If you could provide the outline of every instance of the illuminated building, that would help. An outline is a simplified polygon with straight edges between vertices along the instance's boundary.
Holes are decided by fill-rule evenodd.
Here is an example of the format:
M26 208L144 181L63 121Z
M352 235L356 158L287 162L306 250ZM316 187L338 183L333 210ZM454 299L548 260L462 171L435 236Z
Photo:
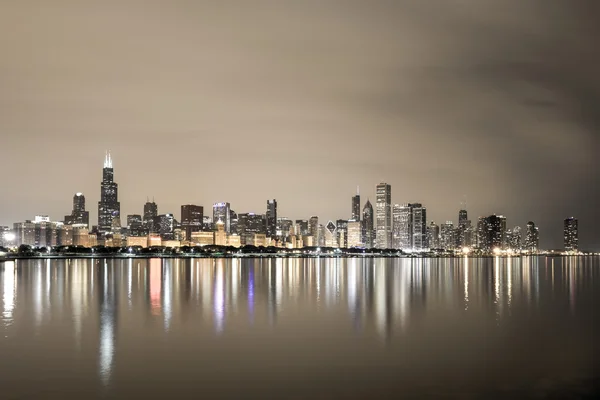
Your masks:
M309 229L310 233L309 233L313 238L313 242L315 246L318 245L319 237L319 220L318 216L311 216L309 220Z
M311 233L309 229L309 224L307 220L296 220L295 222L298 227L298 232L296 232L297 235L301 235L303 236L308 235L312 234Z
M578 251L578 221L575 217L571 217L564 220L564 245L565 251L571 251L575 252Z
M331 221L329 221L325 227L325 241L324 246L327 247L338 247L337 235L336 230L336 225Z
M336 222L336 239L339 247L342 248L347 248L347 240L348 234L347 229L348 225L348 221L343 219L338 219Z
M215 225L216 226L216 230L214 234L215 240L214 238L215 244L215 245L224 246L227 244L227 233L226 235L224 223L220 220L218 220Z
M455 233L454 225L452 221L448 221L440 226L440 248L447 250L454 250L456 246Z
M458 218L457 237L456 236L457 243L457 248L470 247L472 242L471 237L471 222L468 218L468 212L464 209L460 209Z
M67 224L60 226L58 229L58 243L56 244L63 246L69 246L73 245L73 226L71 225L65 225Z
M440 248L440 228L435 222L431 222L427 228L427 235L428 247L432 249L436 249Z
M81 193L76 193L73 198L73 207L71 215L65 216L64 223L69 225L76 224L83 224L89 227L89 212L85 210L85 196Z
M73 232L73 244L76 246L90 247L90 243L89 232L87 228L83 226L75 227L74 225Z
M139 246L145 248L148 246L148 237L130 236L127 239L126 245L129 247L134 246Z
M305 247L310 247L315 246L314 237L311 235L303 235L302 237L302 241Z
M163 241L170 240L174 240L174 233L175 223L173 214L163 214L159 215L155 218L154 227L156 233L158 233Z
M392 240L392 247L396 249L409 250L412 248L412 214L410 205L408 204L400 205L396 203L393 207L393 217Z
M227 234L231 233L231 223L230 204L226 202L222 202L220 203L215 203L213 206L213 221L217 221L221 220L224 223L225 231Z
M158 215L158 209L157 204L153 201L151 202L147 201L144 206L143 222L143 226L146 233L156 233L154 225L155 220Z
M507 230L506 235L506 244L502 247L512 250L516 252L520 251L522 248L522 234L521 227L517 226L511 230Z
M352 197L352 208L351 219L359 222L361 219L360 200L360 196L358 186L357 189L357 193L356 195Z
M362 225L360 221L349 220L347 226L347 248L355 248L362 247Z
M228 246L232 246L237 248L241 246L241 238L240 236L236 234L232 234L227 237L227 244Z
M373 207L368 199L363 208L362 231L362 242L365 248L369 249L374 247L375 241L374 215Z
M161 245L165 247L169 247L173 248L176 247L180 247L181 244L180 241L176 240L165 240L164 242L163 240Z
M238 217L237 213L233 210L230 209L230 234L238 234Z
M277 236L277 224L278 220L277 215L277 202L274 198L273 200L267 200L266 221L266 233L267 237L271 238L275 238Z
M506 248L507 243L506 238L506 219L504 216L493 215L486 217L480 217L478 222L477 233L478 238L477 241L478 247L485 252L492 253L496 249L501 249Z
M391 199L391 186L386 183L379 183L376 188L376 248L383 249L391 248L392 230Z
M524 246L526 251L533 252L537 252L539 245L539 230L535 223L530 220L527 224L526 229L525 244Z
M252 243L254 246L261 247L259 246L266 247L267 245L267 239L266 234L262 233L253 233L252 236Z
M409 204L405 204L401 206L397 204L393 206L393 239L392 244L394 248L398 249L416 251L420 251L427 248L426 209L419 203L413 203Z
M162 240L160 236L156 234L151 234L149 235L148 236L148 246L150 247L161 246L162 244Z
M282 238L282 240L286 240L293 232L293 221L285 217L279 217L277 220L276 237ZM268 225L267 223L267 227L268 229Z
M241 238L242 245L251 244L253 243L253 234L266 234L265 216L261 214L249 213L239 213L238 216L238 232Z
M133 236L138 237L145 236L145 233L143 225L143 220L141 215L137 214L127 215L127 222L128 236Z
M106 235L112 231L113 216L120 215L120 204L118 201L118 185L114 181L114 173L111 155L109 151L105 158L103 172L103 179L101 185L101 193L100 200L98 204L98 232L102 235Z
M190 242L195 245L205 246L206 245L213 245L214 243L214 232L201 231L199 232L193 232L191 238L190 237Z
M24 222L14 223L13 229L15 236L15 244L18 246L22 245L26 245L35 246L35 225L31 220L27 220Z
M213 231L214 229L214 225L210 216L206 216L206 214L203 218L203 231Z
M203 208L202 206L187 204L189 205L181 205L181 227L185 233L186 239L191 237L191 234L202 230L203 218Z

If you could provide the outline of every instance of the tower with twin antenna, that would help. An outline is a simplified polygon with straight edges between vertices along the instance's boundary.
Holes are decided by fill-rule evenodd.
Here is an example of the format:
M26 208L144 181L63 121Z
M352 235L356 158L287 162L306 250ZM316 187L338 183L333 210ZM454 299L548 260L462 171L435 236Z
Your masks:
M101 184L101 189L100 200L98 204L98 231L102 236L113 231L113 218L120 218L120 204L118 200L118 185L114 181L113 161L110 151L106 151L103 170L103 176Z

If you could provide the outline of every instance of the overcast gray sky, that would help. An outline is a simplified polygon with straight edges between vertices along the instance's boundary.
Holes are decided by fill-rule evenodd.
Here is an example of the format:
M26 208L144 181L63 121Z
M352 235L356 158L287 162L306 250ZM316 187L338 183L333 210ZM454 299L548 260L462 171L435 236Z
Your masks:
M104 150L112 149L123 214L140 213L147 196L154 196L161 212L179 213L181 203L202 204L206 212L215 201L229 201L237 212L264 212L266 199L277 198L280 215L296 219L318 214L323 220L349 217L350 199L359 184L364 197L374 198L374 186L383 179L392 185L392 202L423 202L433 221L456 220L460 202L466 195L471 219L497 212L507 216L509 227L535 220L540 226L543 247L562 247L562 218L573 215L579 218L581 246L599 249L598 172L600 81L599 2L594 0L455 0L151 1L0 0L0 165L4 171L0 207L0 224L8 225L44 213L57 220L70 212L73 193L84 192L95 223Z

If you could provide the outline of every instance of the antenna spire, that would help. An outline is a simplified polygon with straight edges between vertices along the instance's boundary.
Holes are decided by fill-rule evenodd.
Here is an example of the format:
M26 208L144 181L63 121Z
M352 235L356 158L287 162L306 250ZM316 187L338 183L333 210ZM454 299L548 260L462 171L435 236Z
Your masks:
M357 187L357 195L360 195L359 188L358 184Z
M113 168L111 154L109 149L105 154L104 168Z

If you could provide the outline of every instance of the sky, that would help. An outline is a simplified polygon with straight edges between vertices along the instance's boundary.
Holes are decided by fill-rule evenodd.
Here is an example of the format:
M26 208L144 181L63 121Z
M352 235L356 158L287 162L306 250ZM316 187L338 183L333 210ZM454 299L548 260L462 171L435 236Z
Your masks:
M229 201L236 212L265 212L267 199L277 198L279 215L297 219L318 215L324 221L351 216L351 198L359 185L362 199L374 201L375 186L382 180L392 185L392 203L421 202L428 208L428 219L440 223L456 219L461 202L466 198L470 219L494 213L506 215L509 228L532 220L538 224L543 248L562 248L562 220L572 215L579 219L581 248L600 250L599 209L600 48L595 42L600 35L600 3L596 0L307 0L160 1L0 0L0 166L3 172L0 202L0 226L46 214L58 221L71 211L73 193L83 192L95 224L105 150L112 150L122 215L140 213L148 196L157 202L160 213L180 214L180 204L201 204L210 213L214 202Z

